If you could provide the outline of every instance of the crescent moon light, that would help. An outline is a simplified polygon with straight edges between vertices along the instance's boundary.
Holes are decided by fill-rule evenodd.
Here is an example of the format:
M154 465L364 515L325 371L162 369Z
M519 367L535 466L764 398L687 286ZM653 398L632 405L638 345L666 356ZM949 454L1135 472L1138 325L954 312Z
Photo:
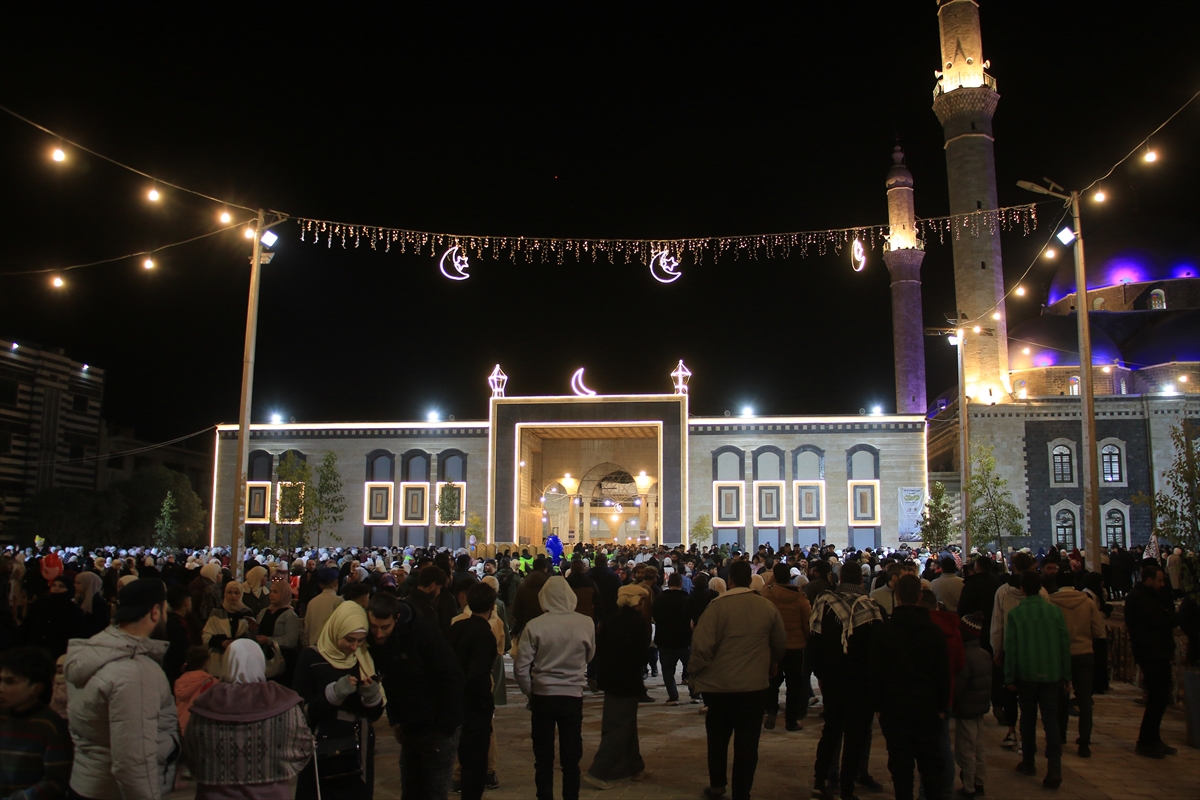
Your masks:
M443 276L451 280L460 281L470 278L466 271L469 267L468 256L461 253L459 245L453 245L444 253L439 262L439 268ZM450 257L451 261L448 269L446 257Z
M649 266L652 277L661 283L670 284L682 276L678 271L679 259L671 255L669 250L661 250L653 253Z
M851 249L851 261L854 271L860 272L865 268L866 262L866 257L864 248L860 240L855 239Z
M571 379L571 388L575 395L580 396L595 396L597 393L584 385L583 378L584 368L579 368L573 375Z

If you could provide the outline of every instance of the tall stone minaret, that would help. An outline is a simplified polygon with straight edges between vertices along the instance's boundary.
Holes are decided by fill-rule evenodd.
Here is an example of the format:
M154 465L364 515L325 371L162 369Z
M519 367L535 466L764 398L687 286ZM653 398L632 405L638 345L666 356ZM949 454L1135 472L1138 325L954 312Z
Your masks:
M999 100L994 79L984 71L991 64L983 59L978 5L977 0L939 0L938 10L942 55L933 108L944 129L950 208L952 215L997 208L997 201L992 120ZM966 392L976 402L993 403L1011 400L1011 383L1009 377L1003 276L1000 238L983 225L977 237L964 233L952 238L959 325L983 327L995 335L967 335L964 356L964 376Z
M924 256L923 244L916 237L912 175L904 164L904 155L900 146L896 146L892 157L894 162L886 180L890 232L883 257L891 275L892 313L896 390L896 414L923 414L927 412L922 305L920 269Z

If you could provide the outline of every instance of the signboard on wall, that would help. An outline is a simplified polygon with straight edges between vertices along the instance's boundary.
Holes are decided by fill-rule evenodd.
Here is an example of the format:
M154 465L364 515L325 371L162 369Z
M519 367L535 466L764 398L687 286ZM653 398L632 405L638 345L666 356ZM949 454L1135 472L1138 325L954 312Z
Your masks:
M924 508L925 498L925 487L900 487L899 490L898 542L917 542L921 541L919 521Z

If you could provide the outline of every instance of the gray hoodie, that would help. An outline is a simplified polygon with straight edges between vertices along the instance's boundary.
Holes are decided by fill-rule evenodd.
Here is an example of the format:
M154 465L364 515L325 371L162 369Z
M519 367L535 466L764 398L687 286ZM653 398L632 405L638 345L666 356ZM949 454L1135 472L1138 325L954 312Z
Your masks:
M179 754L178 723L174 699L161 664L169 643L127 634L115 625L90 638L71 640L63 667L68 691L69 726L76 752L69 787L81 796L95 800L157 800L170 790L174 771L168 767Z
M556 576L548 579L538 594L539 603L545 613L529 621L522 632L514 661L514 674L521 691L528 696L547 695L582 697L586 682L586 666L595 653L595 630L592 618L574 613L577 597L564 578Z

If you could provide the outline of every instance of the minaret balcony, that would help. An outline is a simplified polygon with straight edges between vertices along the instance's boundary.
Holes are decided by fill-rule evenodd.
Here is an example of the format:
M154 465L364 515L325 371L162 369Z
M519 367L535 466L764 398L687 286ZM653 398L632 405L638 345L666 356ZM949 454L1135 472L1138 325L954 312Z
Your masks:
M933 97L935 101L940 96L948 91L952 91L958 88L976 88L981 86L985 87L994 92L998 92L996 79L984 71L976 75L958 75L959 83L950 89L946 89L944 85L944 78L939 78L933 91ZM979 78L981 82L975 83L970 81L973 78Z

